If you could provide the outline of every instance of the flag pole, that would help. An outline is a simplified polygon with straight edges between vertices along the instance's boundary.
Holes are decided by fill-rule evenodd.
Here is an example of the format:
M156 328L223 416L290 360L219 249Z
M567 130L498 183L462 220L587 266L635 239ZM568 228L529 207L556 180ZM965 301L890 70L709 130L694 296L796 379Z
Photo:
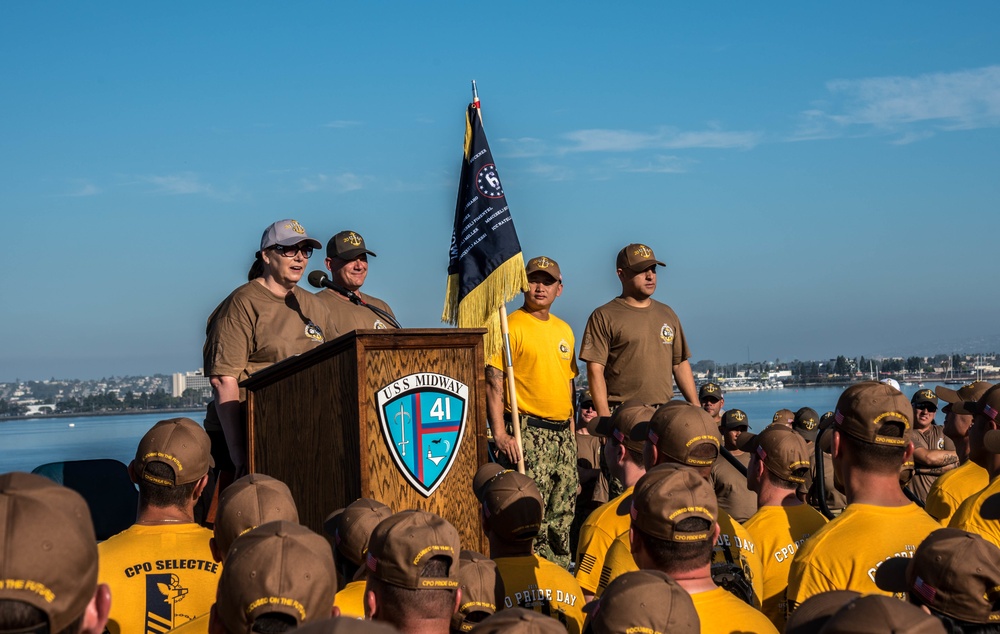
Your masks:
M501 335L503 346L503 356L506 378L508 402L511 412L511 418L514 438L517 446L519 458L516 469L520 473L525 473L524 459L514 372L512 364L512 355L510 349L507 313L505 304L501 303L498 310L499 314ZM482 117L476 81L472 79L472 87L473 103L482 124Z

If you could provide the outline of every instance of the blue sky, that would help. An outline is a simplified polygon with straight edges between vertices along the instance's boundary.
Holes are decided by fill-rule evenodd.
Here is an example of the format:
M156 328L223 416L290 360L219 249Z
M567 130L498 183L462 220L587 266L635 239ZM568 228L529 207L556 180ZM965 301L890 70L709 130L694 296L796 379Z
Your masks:
M470 80L478 80L487 132L526 257L543 254L559 260L567 283L554 308L580 334L589 312L618 293L613 257L629 241L646 241L667 264L656 297L672 305L681 317L696 359L753 360L950 351L971 343L997 349L996 236L1000 226L1000 5L993 3L627 3L244 3L7 2L0 4L0 217L6 230L0 256L0 380L184 371L199 368L206 317L243 280L265 225L292 216L322 241L341 229L358 230L376 253L365 290L389 301L404 326L439 327Z

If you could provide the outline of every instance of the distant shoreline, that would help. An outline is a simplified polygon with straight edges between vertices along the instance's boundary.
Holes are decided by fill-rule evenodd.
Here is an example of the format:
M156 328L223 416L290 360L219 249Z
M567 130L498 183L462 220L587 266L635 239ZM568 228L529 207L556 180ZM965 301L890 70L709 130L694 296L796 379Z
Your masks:
M95 417L108 416L122 416L142 414L180 413L201 412L205 412L205 406L194 408L174 408L152 409L137 409L91 412L61 413L25 415L5 417L0 417L0 424L7 421L36 420L62 418Z

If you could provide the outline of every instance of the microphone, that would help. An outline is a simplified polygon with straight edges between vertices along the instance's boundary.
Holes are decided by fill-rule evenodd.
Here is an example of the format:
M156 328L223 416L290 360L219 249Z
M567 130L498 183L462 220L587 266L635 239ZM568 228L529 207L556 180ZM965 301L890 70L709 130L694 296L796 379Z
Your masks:
M389 314L385 311L367 303L355 293L332 282L326 273L322 271L316 270L309 273L307 280L310 285L316 288L328 288L346 297L354 304L366 307L388 321L396 328L401 328L400 324Z

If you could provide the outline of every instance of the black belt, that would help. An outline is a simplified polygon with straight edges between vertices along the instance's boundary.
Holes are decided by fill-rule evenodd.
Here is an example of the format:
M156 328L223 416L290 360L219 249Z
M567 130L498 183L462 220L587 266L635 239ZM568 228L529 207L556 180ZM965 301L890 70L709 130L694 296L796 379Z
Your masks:
M553 431L563 431L569 428L570 420L560 421L554 421L540 418L528 415L521 414L519 417L527 426L537 428ZM508 412L504 417L506 422L512 422L511 416Z

